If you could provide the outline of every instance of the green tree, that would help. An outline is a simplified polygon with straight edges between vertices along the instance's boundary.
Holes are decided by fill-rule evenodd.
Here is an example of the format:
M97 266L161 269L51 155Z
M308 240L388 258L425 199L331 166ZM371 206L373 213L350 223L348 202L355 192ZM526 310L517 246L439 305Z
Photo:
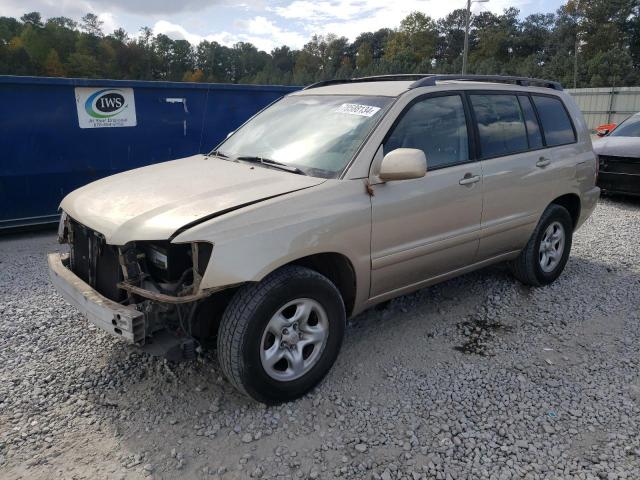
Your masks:
M182 81L189 82L203 82L205 78L205 75L203 71L199 69L197 69L193 71L188 71L184 73L182 80Z
M119 42L124 44L125 43L129 40L129 37L126 31L122 28L117 28L111 35L111 37Z
M368 68L372 64L373 60L373 55L372 48L370 44L366 42L362 42L359 47L357 52L356 63L356 67L360 70L364 70Z
M97 60L92 56L78 52L74 52L69 57L67 64L67 70L70 75L74 77L87 78L96 78L100 77L101 71L101 67Z
M44 66L44 71L45 75L53 77L64 77L66 72L61 62L58 54L55 49L51 49L48 54L45 61Z
M436 57L436 65L445 70L452 69L455 64L459 63L463 52L466 20L466 11L463 9L456 9L438 22L437 26L438 32L438 39Z
M51 47L51 45L45 35L44 35L41 27L35 27L32 23L27 23L20 34L21 44L30 57L32 64L42 66ZM38 68L36 73L41 74L41 68Z
M160 34L155 36L149 27L142 28L139 35L132 39L121 27L105 37L102 23L96 14L88 13L79 23L67 17L54 17L44 20L38 12L27 13L20 18L0 17L0 73L24 75L62 75L154 80L302 84L330 78L394 73L429 72L460 73L466 15L465 9L457 9L436 22L422 12L414 12L403 19L397 29L384 28L373 32L361 32L353 42L336 35L315 35L298 51L286 46L276 47L268 54L250 43L241 42L229 47L215 42L203 41L196 45ZM640 82L640 0L565 0L555 14L532 14L523 19L517 9L509 8L498 14L486 11L472 17L470 34L470 71L474 73L534 76L556 79L567 85L587 86L634 85Z
M55 46L55 49L62 63L66 62L70 54L74 52L79 35L77 28L77 23L71 19L64 17L55 17L47 20L45 24L44 30L39 33L44 39L46 46Z
M221 45L217 42L202 41L197 47L195 53L195 64L197 68L203 71L207 81L214 82L226 82L231 81L229 70L231 55L231 50L227 47Z
M20 37L15 37L6 45L1 45L0 52L0 73L10 75L33 75L37 72L36 67L33 63L29 55L23 45Z
M185 40L176 40L173 44L173 48L171 54L171 64L169 77L171 80L178 81L184 76L185 72L190 72L194 69L195 65L194 51L190 43Z
M98 16L92 13L87 13L82 17L81 22L81 29L89 35L93 35L98 37L102 37L103 33L102 29L104 22L100 20Z
M549 37L553 29L555 18L554 14L533 14L526 17L520 26L519 31L515 40L515 50L517 55L521 57L527 57L531 55L543 55L546 53Z
M476 30L477 44L470 54L471 62L484 65L481 72L479 69L477 73L484 73L488 70L496 70L496 73L510 73L509 63L515 58L516 42L519 27L518 20L519 11L513 7L505 10L503 15L497 16L492 14L480 15L473 20ZM475 71L472 64L472 71Z
M295 55L293 51L287 46L283 46L281 47L277 47L271 51L271 63L274 67L276 69L283 73L291 72L295 64Z
M438 39L437 24L429 17L420 12L414 12L401 21L399 30L390 36L385 49L384 58L393 62L397 62L401 65L405 65L412 70L416 70L416 67L420 65L430 65L435 57Z
M19 36L22 30L23 26L19 21L13 18L9 17L0 17L0 44L6 45L10 42L12 38Z
M628 39L629 47L629 51L632 58L633 59L634 69L640 69L640 2L636 2L636 6L634 8L634 12L629 20L627 28L629 40Z
M77 22L67 17L62 16L58 17L52 17L47 20L45 25L49 25L61 29L66 29L71 31L76 30L78 26Z
M362 44L366 43L370 45L372 57L373 61L379 60L384 56L385 48L389 38L393 34L393 30L388 28L384 28L374 32L364 32L357 36L351 47L352 55L356 54Z
M297 52L294 66L293 79L294 83L301 84L307 84L322 78L322 58L324 54L324 49L326 44L323 37L314 34L310 42L304 45L303 49Z
M352 71L352 62L349 49L349 40L345 37L338 37L334 35L330 35L325 38L325 44L322 53L322 67L325 78L337 76L339 78L344 78L337 75L339 69L343 76L346 71Z
M30 25L34 27L42 27L43 25L41 17L41 14L38 12L31 12L23 15L20 19L25 25Z
M171 67L173 51L173 40L166 35L162 34L158 34L152 41L153 51L157 59L154 70L154 77L165 80L169 79L171 72Z

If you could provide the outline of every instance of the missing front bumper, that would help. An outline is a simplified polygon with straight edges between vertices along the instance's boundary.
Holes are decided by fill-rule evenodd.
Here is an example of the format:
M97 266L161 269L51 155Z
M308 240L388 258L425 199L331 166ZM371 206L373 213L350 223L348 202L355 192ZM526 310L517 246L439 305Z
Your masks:
M84 314L90 322L105 331L131 344L142 346L145 341L145 318L144 313L130 307L124 306L107 298L94 289L71 271L68 267L68 255L57 253L49 253L48 258L49 274L53 285L62 296Z

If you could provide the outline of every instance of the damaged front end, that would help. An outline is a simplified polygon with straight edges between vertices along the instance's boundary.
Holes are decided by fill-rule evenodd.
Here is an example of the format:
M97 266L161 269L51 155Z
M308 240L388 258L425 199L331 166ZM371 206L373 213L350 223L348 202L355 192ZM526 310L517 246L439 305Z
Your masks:
M88 320L103 329L156 355L163 355L175 360L182 358L192 358L195 354L194 323L199 309L216 290L201 290L200 285L214 246L208 242L197 242L182 244L173 244L168 241L137 241L118 246L107 244L103 235L63 214L58 234L58 242L70 244L69 255L61 260L65 267L82 283L94 290L99 295L97 302L102 308L106 306L115 312L110 323L103 318L96 320L84 306L88 299L71 301L87 314ZM54 279L55 286L61 291L59 278ZM80 284L78 290L88 290ZM117 310L116 305L127 310ZM101 317L109 316L103 313Z

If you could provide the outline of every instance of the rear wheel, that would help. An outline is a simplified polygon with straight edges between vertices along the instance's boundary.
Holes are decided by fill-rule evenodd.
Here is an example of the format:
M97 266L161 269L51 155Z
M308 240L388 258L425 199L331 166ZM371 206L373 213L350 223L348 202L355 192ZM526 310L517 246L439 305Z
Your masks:
M522 251L519 257L510 264L511 270L515 277L523 283L532 286L540 286L549 284L556 280L562 272L568 260L572 243L573 221L568 211L560 205L551 204L544 212L526 247Z
M218 354L222 370L233 385L242 392L261 402L274 403L295 399L308 391L322 379L334 363L340 348L345 328L345 308L339 292L333 283L317 272L300 266L287 266L269 275L263 281L243 287L234 296L223 315L218 336Z

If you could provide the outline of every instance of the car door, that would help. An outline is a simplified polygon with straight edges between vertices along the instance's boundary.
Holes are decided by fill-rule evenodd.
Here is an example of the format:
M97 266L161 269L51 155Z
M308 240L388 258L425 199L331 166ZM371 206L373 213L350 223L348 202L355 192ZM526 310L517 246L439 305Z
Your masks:
M372 200L372 254L371 297L391 296L418 287L429 280L473 263L478 248L482 203L482 174L480 164L474 160L472 144L470 140L468 110L463 95L451 93L419 97L407 106L385 138L378 155L384 155L397 148L417 148L423 151L427 159L427 173L423 178L400 181L392 181L376 186Z
M593 152L591 148L577 145L577 132L566 107L560 97L554 95L532 94L530 97L537 113L542 133L545 150L538 151L535 157L536 174L545 185L548 197L539 205L540 213L551 201L559 196L567 193L568 184L577 187L578 179L584 175L591 177L591 169L587 164L593 161Z
M521 249L525 245L543 210L553 198L556 171L549 151L545 148L543 135L530 97L525 93L496 91L488 92L472 92L468 94L476 129L483 172L484 203L478 260L482 261Z

